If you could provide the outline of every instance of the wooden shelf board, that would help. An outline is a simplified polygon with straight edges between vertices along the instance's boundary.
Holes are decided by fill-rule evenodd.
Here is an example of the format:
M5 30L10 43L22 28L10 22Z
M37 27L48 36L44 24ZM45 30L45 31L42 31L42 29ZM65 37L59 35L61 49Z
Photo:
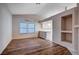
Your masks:
M72 31L60 31L63 33L72 33Z
M62 42L71 43L73 43L71 41L63 40L62 41Z

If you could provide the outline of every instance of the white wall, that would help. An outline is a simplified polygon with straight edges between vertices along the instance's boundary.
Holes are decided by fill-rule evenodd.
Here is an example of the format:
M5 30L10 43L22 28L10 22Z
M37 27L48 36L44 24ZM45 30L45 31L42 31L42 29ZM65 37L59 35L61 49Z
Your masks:
M37 23L39 22L32 20L35 22L35 27L36 25L35 29L36 27L36 32L34 33L25 34L21 34L19 31L19 23L21 22L25 22L27 20L31 20L33 19L27 19L27 16L24 16L26 17L19 15L21 16L17 15L14 15L12 18L12 39L16 39L27 38L37 37L38 36L38 32L40 29L40 23ZM30 17L29 16L29 18L30 18Z
M0 4L0 55L2 52L6 47L11 40L12 38L12 18L11 14L8 9L6 5L4 4Z

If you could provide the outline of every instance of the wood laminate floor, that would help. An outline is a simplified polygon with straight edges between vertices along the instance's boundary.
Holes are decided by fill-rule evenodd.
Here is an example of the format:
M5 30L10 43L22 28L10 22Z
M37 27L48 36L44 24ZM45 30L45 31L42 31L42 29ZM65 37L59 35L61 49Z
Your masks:
M3 52L2 55L71 55L70 51L66 48L62 46L55 43L50 42L46 40L38 38L33 38L31 39L21 39L17 40L19 39L15 40L12 40L11 42Z

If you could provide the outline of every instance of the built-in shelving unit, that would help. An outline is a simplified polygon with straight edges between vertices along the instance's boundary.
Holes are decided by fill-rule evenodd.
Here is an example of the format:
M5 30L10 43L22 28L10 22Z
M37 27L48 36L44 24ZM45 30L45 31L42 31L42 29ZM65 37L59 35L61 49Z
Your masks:
M69 10L67 10L54 16L53 17L53 27L54 25L53 30L53 36L54 42L55 42L62 45L66 47L70 50L76 52L78 52L79 55L79 7L74 7L76 8L73 8Z
M67 42L72 43L72 14L64 16L61 17L61 40Z

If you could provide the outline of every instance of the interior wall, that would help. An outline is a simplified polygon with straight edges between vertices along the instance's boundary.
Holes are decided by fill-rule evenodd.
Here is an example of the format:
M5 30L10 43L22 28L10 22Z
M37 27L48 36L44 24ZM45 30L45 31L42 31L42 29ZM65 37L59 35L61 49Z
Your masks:
M12 16L7 7L5 4L0 4L0 55L2 52L6 47L12 39Z
M16 39L27 38L38 37L38 32L40 29L40 23L38 23L38 22L33 20L35 22L35 27L36 25L35 29L36 27L36 32L34 33L22 34L19 32L19 24L20 20L21 22L29 19L27 17L25 14L24 16L18 15L13 15L12 18L12 39ZM30 19L28 20L32 20L32 19Z

